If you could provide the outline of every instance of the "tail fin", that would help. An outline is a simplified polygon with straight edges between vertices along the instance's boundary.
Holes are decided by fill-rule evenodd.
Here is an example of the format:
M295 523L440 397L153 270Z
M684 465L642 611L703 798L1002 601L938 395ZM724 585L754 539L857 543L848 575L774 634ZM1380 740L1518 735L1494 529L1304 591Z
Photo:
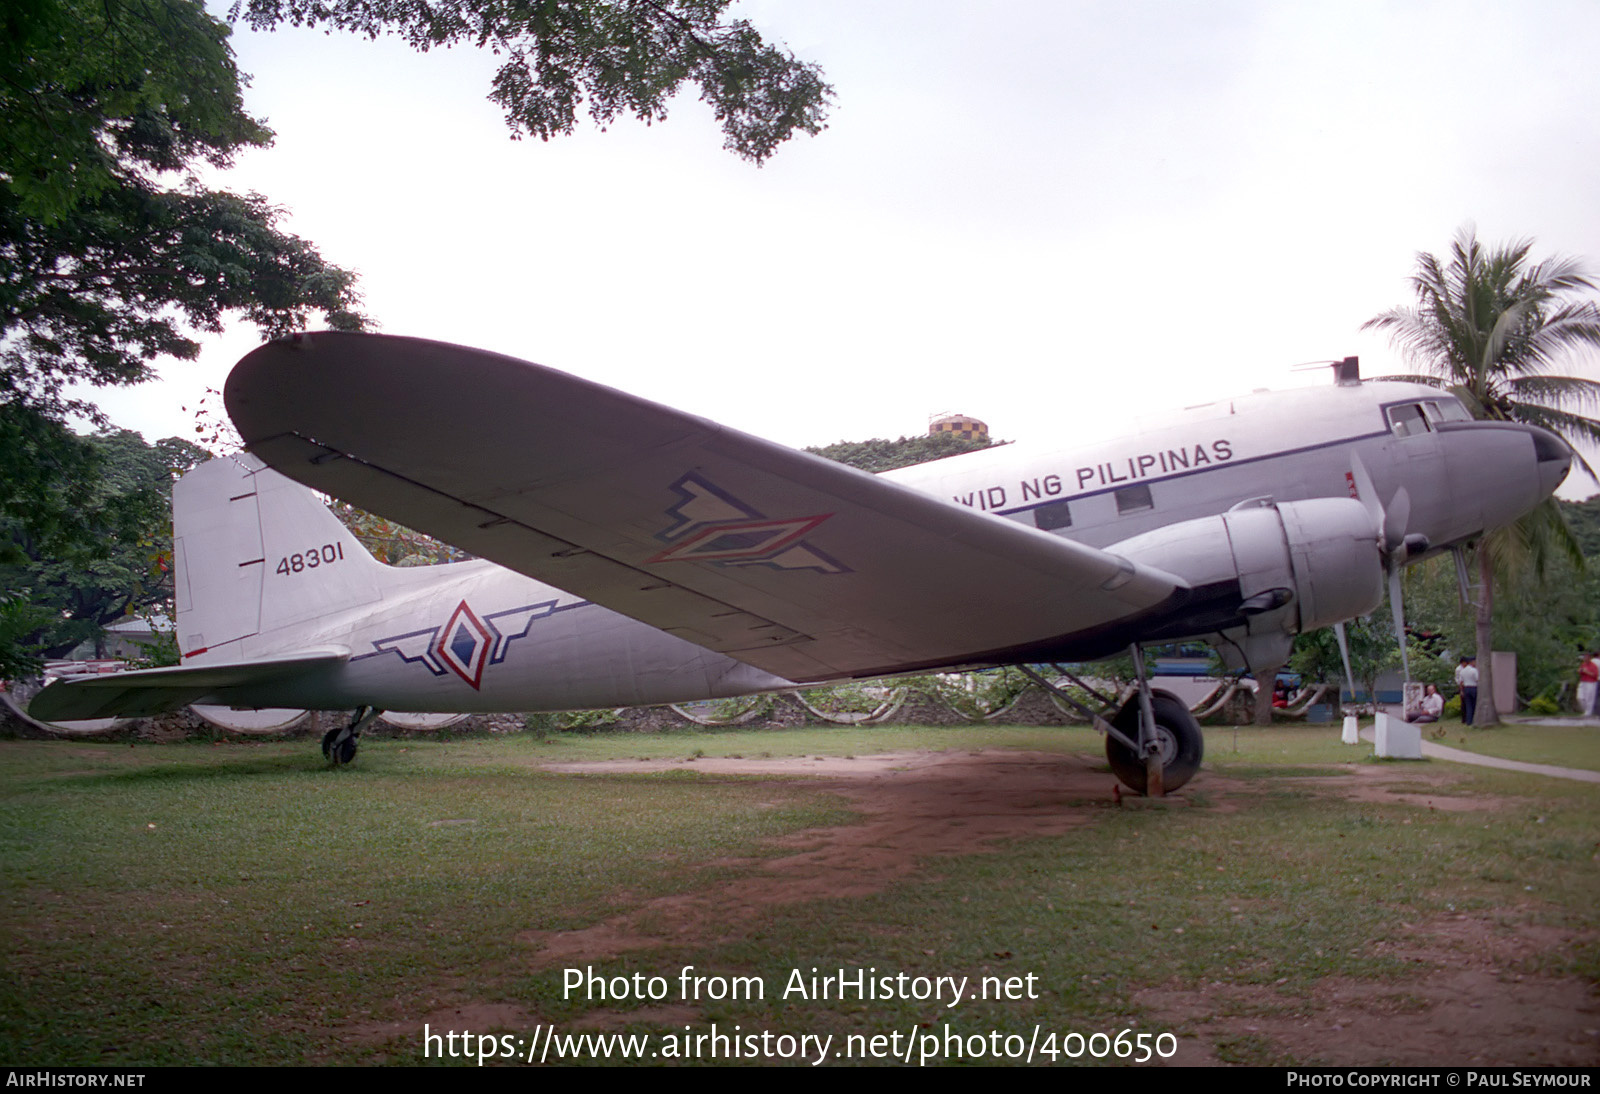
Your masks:
M385 566L375 560L312 491L276 473L250 455L213 460L191 471L175 484L173 494L175 575L178 639L186 663L194 658L232 660L295 649L319 641L310 620L381 600Z

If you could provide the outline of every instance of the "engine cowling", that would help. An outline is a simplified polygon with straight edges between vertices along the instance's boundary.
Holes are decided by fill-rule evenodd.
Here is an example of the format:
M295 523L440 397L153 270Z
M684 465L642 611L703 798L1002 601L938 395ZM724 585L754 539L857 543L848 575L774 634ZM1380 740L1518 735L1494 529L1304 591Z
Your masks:
M1194 636L1217 633L1227 637L1280 635L1286 637L1371 613L1382 600L1384 571L1372 518L1358 500L1346 498L1323 498L1234 509L1219 515L1178 523L1109 546L1108 551L1182 577L1192 588L1212 591L1194 620ZM1236 584L1238 596L1230 613L1226 588Z

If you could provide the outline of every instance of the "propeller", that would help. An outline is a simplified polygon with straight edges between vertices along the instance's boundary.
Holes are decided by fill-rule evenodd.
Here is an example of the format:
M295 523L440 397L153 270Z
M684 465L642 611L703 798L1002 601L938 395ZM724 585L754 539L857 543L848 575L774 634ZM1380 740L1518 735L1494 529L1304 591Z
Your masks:
M1379 501L1376 489L1358 454L1352 454L1351 480L1358 498L1367 511L1378 534L1378 544L1388 580L1388 592L1395 632L1401 655L1404 682L1410 683L1408 656L1405 634L1401 571L1408 558L1428 550L1428 539L1420 534L1407 535L1411 505L1408 491L1403 485L1398 488L1386 508ZM1346 651L1341 627L1341 653Z
M1342 621L1333 625L1337 643L1342 660L1350 696L1350 700L1353 705L1356 700L1356 692L1349 652L1346 628Z

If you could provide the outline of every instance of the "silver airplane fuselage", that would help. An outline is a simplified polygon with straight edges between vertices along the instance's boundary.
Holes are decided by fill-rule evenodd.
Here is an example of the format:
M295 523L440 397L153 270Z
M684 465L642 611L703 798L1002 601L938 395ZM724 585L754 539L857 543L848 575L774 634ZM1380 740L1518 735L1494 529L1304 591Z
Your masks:
M1409 529L1427 537L1433 551L1463 542L1516 519L1553 493L1570 468L1569 446L1545 430L1521 424L1473 421L1454 396L1433 387L1380 380L1282 392L1263 392L1196 407L1149 423L1130 437L1091 446L1034 453L1009 445L885 473L894 481L1095 546L1106 547L1165 526L1221 512L1254 497L1285 501L1356 495L1352 458L1364 463L1384 505L1404 486L1410 499Z

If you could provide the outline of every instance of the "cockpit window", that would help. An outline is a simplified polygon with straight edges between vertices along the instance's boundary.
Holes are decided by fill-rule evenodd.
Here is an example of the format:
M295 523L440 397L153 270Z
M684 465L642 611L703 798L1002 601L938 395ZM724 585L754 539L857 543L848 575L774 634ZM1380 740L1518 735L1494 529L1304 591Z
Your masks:
M1397 436L1401 437L1425 433L1430 429L1424 417L1421 404L1400 404L1386 408L1391 431Z
M1472 421L1471 415L1457 399L1451 398L1436 400L1423 404L1430 421Z

